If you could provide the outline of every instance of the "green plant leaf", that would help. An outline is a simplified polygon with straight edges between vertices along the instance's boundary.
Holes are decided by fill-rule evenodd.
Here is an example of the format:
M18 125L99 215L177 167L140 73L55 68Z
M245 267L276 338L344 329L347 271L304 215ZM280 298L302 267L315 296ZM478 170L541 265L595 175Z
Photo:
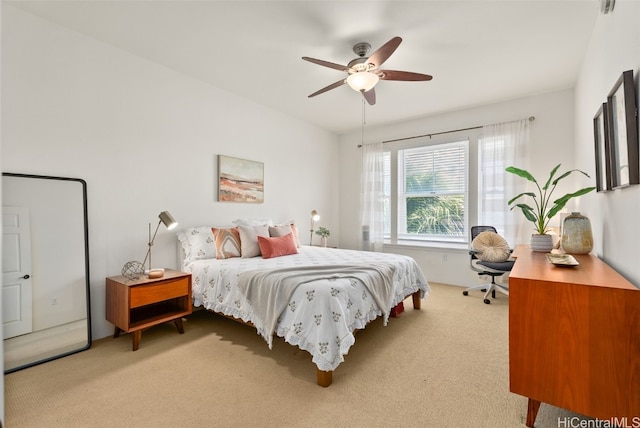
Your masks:
M575 192L566 194L559 198L554 201L555 205L561 203L565 204L571 199L575 197L581 196L594 190L596 188L594 187L588 187L579 190Z
M537 217L534 213L534 210L529 206L525 204L516 204L512 209L516 207L520 208L523 214L527 220L528 220L535 223L537 221Z
M558 164L551 172L549 178L543 187L543 190L547 190L549 186L552 181L555 174L560 167L561 165L562 164ZM554 184L555 186L556 182L560 179L558 179L552 183Z
M520 194L508 201L508 205L510 205L516 200L523 196L529 196L535 198L536 196L534 193L530 192L525 192Z
M319 227L318 230L316 230L315 234L322 237L326 237L325 238L330 236L330 232L327 228L323 227Z
M532 182L537 182L536 180L528 171L511 166L504 169L508 172L516 175L526 179Z
M547 215L548 218L550 219L554 216L561 210L562 210L568 201L568 199L560 202L556 201L555 205L550 209Z
M590 178L590 176L586 173L582 171L577 169L573 169L573 170L568 171L563 174L559 177L554 180L553 184L555 185L562 179L574 172L578 172L581 173L587 177Z

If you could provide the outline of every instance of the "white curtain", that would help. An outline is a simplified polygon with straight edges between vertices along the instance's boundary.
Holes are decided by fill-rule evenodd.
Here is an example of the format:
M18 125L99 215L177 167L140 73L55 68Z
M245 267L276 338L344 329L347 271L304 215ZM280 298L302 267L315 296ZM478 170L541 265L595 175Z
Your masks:
M527 190L526 180L506 172L505 168L512 166L528 170L529 119L484 126L479 149L479 224L495 226L511 246L522 244L528 244L530 240L531 230L519 209L510 210L507 204L510 199Z
M383 157L383 143L362 144L361 200L361 223L360 244L362 250L373 251L382 251L383 247L384 233L384 201L383 186L384 182Z

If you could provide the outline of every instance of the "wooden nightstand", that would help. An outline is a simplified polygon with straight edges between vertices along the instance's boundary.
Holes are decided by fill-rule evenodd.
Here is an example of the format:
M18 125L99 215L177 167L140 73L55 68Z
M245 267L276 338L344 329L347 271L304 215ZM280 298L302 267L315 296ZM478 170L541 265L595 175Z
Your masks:
M138 279L130 280L123 276L117 276L106 278L106 319L115 325L114 338L118 338L121 332L132 333L133 352L138 349L143 329L165 322L174 321L179 333L184 333L182 317L192 313L192 279L191 274L172 270L166 270L162 278L153 279L143 276Z

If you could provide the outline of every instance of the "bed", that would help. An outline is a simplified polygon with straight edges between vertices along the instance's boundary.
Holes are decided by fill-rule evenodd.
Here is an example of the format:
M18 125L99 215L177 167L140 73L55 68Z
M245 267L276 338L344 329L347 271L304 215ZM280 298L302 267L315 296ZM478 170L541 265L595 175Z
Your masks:
M220 242L216 243L217 251L182 235L181 242L185 257L181 262L183 270L192 274L192 295L194 307L201 307L253 326L271 348L274 334L286 342L310 353L316 368L317 384L328 387L332 382L332 372L344 361L344 357L355 342L354 332L381 316L385 326L393 309L411 295L414 309L419 309L421 301L430 291L427 281L421 269L412 258L402 255L300 245L298 240L290 254L271 256L265 250L262 255L246 254L222 258L215 258L222 251ZM206 227L190 229L190 233L201 233L200 242L211 241ZM247 246L248 237L244 236L241 245ZM261 243L269 238L260 238Z

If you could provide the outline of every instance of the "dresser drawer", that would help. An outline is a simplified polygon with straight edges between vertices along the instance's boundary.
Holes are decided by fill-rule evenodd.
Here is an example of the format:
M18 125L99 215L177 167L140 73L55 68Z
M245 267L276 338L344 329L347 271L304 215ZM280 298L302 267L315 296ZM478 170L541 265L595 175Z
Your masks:
M188 295L188 278L181 278L176 280L150 284L133 287L130 290L130 307L133 308L160 302L171 299Z

